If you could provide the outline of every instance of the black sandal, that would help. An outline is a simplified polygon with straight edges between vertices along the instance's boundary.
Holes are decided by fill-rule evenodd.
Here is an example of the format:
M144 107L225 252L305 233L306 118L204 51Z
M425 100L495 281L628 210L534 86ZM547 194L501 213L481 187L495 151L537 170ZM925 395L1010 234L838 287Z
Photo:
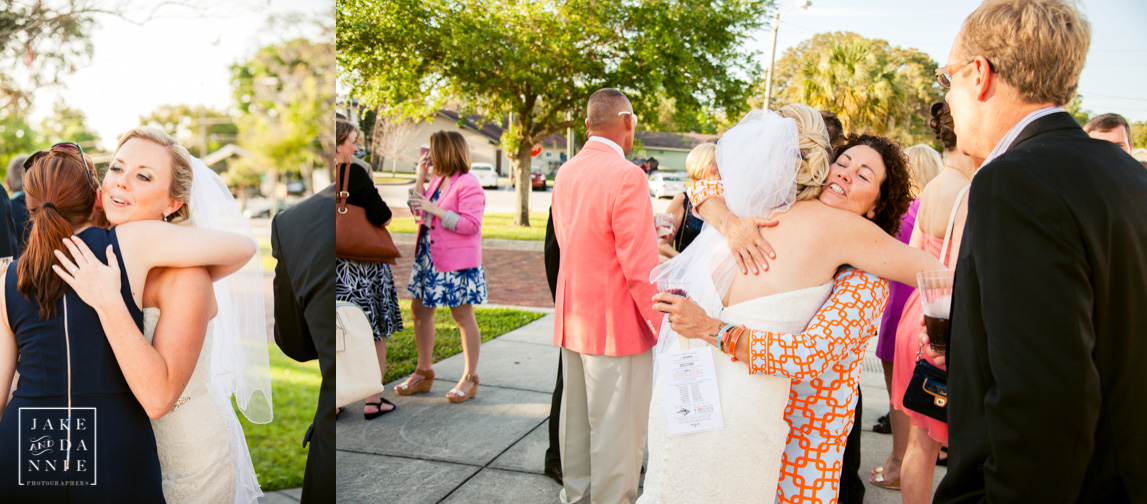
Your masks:
M385 398L380 397L378 402L366 402L364 408L364 417L366 420L370 420L394 411L397 409L395 404ZM369 413L365 412L365 406L372 406L370 405L376 406L377 411L373 413ZM381 410L381 406L383 403L391 405L391 409L385 411Z

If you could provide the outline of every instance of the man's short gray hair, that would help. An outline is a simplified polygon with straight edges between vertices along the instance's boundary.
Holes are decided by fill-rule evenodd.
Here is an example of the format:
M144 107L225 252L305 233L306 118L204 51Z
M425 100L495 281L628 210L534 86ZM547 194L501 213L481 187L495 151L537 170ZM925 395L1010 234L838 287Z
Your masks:
M618 121L623 120L617 114L622 111L631 110L630 102L623 92L614 88L602 88L592 94L588 101L587 108L587 125L590 130L594 130L608 127Z
M25 170L23 165L29 156L28 154L18 154L11 159L7 168L7 179L8 187L11 192L19 192L23 190L22 185L22 180Z

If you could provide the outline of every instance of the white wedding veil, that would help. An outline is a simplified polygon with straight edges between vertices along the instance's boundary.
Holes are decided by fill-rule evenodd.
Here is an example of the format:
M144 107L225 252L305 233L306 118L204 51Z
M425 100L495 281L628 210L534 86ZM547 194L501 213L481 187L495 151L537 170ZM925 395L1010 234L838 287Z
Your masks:
M232 446L232 460L235 469L234 502L252 502L262 495L241 427L231 410L233 397L238 408L249 421L260 424L269 423L273 418L263 274L260 255L256 254L240 271L213 283L218 310L211 326L212 341L208 387L227 423ZM234 232L246 235L254 240L255 236L223 180L199 159L192 157L192 165L194 174L190 202L191 224L197 227Z
M798 129L795 121L771 111L752 110L717 142L716 159L724 190L724 199L730 211L738 217L767 217L775 212L787 210L797 199L797 173L801 160L798 144ZM722 301L737 272L737 267L723 235L706 222L697 237L681 254L655 268L650 275L651 283L664 279L683 282L688 296L695 301L712 317L717 317L723 306ZM658 341L657 353L672 351L678 338L665 317Z

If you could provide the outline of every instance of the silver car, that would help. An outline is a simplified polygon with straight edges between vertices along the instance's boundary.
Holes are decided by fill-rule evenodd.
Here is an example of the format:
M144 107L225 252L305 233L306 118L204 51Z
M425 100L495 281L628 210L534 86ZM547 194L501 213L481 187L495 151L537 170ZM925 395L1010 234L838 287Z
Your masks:
M659 172L649 174L649 189L650 195L656 198L672 197L685 191L685 183L684 176L680 174L671 172Z
M493 166L487 163L472 163L470 173L474 174L477 177L483 188L498 188L498 176Z

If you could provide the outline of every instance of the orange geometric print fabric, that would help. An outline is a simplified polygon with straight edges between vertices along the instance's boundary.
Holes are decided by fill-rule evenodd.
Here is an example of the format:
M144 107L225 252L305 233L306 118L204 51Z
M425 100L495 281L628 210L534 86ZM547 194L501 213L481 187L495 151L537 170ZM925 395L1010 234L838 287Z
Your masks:
M842 268L834 278L833 292L802 334L780 334L753 330L749 336L749 372L789 377L792 383L785 415L790 427L778 488L778 503L835 503L837 499L844 446L853 422L861 366L869 338L875 334L888 297L889 285L886 280L852 268Z

